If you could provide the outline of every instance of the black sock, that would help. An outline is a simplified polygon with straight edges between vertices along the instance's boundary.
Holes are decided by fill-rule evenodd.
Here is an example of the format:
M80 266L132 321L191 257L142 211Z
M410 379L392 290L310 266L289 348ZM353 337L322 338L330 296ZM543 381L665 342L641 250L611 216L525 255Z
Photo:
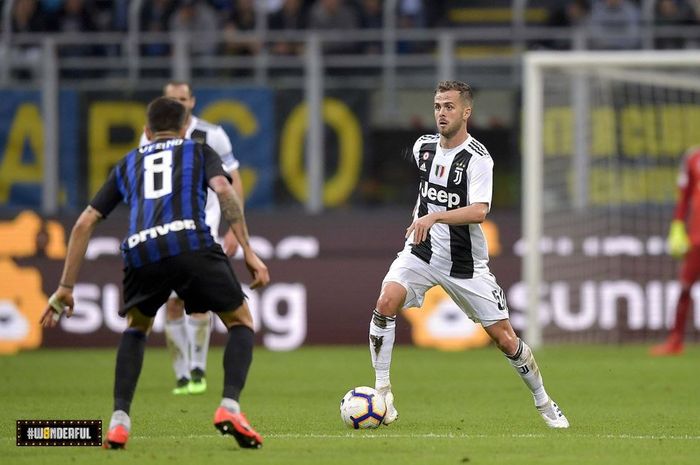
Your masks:
M115 373L114 398L114 410L124 410L128 415L142 366L143 362L146 339L146 334L138 330L132 329L128 329L123 332L117 353Z
M249 368L252 361L252 354L254 342L254 335L253 330L246 326L241 325L237 325L230 328L228 339L225 349L223 360L224 372L224 382L223 397L233 399L238 401L242 390L244 386Z

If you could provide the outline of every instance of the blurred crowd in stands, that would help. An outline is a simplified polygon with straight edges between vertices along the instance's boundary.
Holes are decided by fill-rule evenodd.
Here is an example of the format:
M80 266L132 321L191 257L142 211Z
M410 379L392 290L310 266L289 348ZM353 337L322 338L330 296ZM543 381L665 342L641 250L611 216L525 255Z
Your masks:
M549 18L548 25L562 27L585 28L590 39L587 48L620 50L641 48L641 30L644 20L640 3L632 0L568 0L564 7L554 12ZM654 4L653 19L653 26L665 26L700 25L700 0L656 0ZM690 46L696 47L698 43L677 37L660 37L655 40L654 47L658 49L672 49ZM570 42L564 44L551 43L551 48L569 48Z
M377 28L382 26L383 0L143 0L140 17L140 30L145 31L166 31L187 28L197 30L225 29L250 30L255 28L256 6L266 15L269 29L304 29L311 28L324 29ZM125 31L128 27L129 0L15 0L12 15L13 32ZM444 23L442 16L447 2L442 0L398 0L398 13L400 22L406 26L423 27L434 27Z
M255 31L258 11L263 13L266 28L272 30L302 30L307 29L336 30L370 28L381 28L384 24L382 0L143 0L139 18L139 30L146 32L157 32L186 30L198 34L216 34L224 30L224 43L199 39L192 53L254 54L261 44L236 39L238 31ZM12 33L37 32L127 31L129 18L129 0L15 0L11 19ZM575 28L586 27L591 40L587 48L606 49L634 49L640 47L640 29L644 22L641 8L642 0L561 0L549 9L544 25ZM396 16L398 28L465 27L450 19L448 12L457 4L469 6L469 1L433 0L398 0ZM656 0L653 18L654 24L664 26L700 24L700 0ZM298 43L275 43L270 49L277 54L294 54L300 51ZM685 42L677 38L657 41L657 48L676 48L686 46ZM167 45L156 44L147 47L144 53L152 55L164 55L168 53ZM328 44L327 52L367 51L363 50L349 50L347 43ZM556 42L545 44L554 48L570 47Z

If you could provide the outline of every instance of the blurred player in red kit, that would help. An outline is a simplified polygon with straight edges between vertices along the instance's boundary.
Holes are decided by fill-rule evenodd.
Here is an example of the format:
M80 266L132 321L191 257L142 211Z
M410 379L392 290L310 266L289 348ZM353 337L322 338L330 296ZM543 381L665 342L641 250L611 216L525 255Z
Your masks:
M700 278L700 146L690 149L685 155L678 178L679 197L671 224L668 239L669 252L675 258L683 260L679 278L681 285L681 292L677 305L674 325L669 335L664 343L651 348L650 354L657 356L674 355L682 353L683 349L683 339L689 311L692 303L691 294L692 285Z

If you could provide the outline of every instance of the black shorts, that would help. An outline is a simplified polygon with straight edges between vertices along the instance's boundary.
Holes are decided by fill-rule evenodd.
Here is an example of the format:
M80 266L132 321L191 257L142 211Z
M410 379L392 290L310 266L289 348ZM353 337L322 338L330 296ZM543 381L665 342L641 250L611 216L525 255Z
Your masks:
M173 290L184 302L186 313L223 312L237 309L243 302L245 296L240 285L233 272L228 257L224 254L219 245L216 244L210 248L182 253L138 268L125 267L123 283L124 305L119 314L124 317L129 309L135 307L146 316L154 317L159 309L168 299Z

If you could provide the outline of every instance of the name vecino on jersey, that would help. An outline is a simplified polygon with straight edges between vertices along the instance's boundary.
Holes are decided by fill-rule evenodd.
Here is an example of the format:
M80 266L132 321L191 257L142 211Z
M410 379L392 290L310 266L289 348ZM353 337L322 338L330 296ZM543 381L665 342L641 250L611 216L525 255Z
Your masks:
M145 153L159 150L163 150L181 145L184 143L183 139L169 139L171 140L161 141L141 146L137 149L141 154Z

